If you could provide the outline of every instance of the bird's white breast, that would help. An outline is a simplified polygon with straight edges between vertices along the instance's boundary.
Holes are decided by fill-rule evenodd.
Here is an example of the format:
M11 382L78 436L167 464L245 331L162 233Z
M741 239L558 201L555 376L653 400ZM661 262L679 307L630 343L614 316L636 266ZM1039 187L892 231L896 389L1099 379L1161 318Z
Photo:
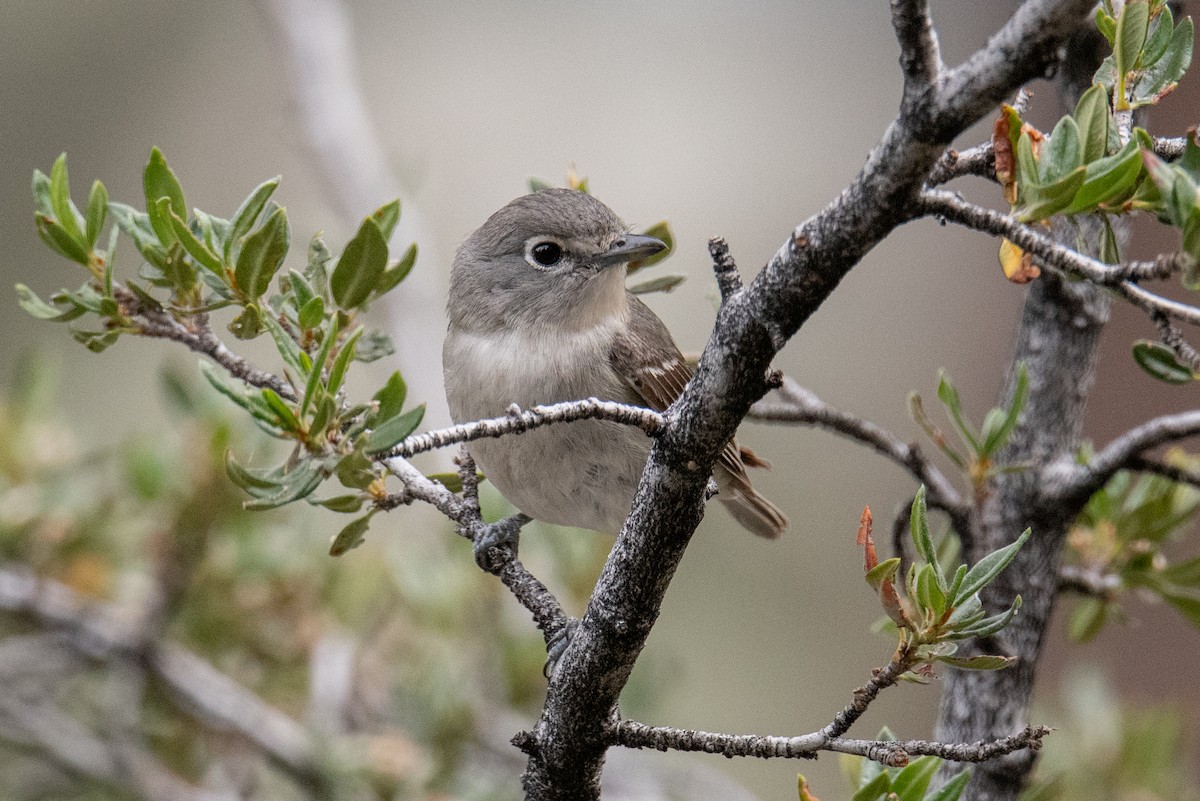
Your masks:
M554 424L525 433L471 442L468 448L483 472L509 501L530 516L548 522L617 533L627 514L649 449L649 440L637 429L601 420ZM611 343L623 320L615 317L581 331L506 331L479 333L452 329L447 336L443 356L449 409L456 423L501 415L514 403L521 407L594 397L635 403L633 390L609 366Z

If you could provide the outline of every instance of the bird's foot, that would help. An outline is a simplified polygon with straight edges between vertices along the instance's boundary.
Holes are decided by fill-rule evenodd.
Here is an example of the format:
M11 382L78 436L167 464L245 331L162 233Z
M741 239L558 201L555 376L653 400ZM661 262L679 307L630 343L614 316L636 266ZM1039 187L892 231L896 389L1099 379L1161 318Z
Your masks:
M517 514L493 523L483 525L475 529L473 537L474 558L479 567L488 573L495 573L505 564L515 556L519 540L520 529L532 519L523 514Z
M563 627L551 637L547 644L547 658L543 668L543 675L548 679L552 679L558 667L559 662L566 652L574 635L580 624L580 618L567 618Z

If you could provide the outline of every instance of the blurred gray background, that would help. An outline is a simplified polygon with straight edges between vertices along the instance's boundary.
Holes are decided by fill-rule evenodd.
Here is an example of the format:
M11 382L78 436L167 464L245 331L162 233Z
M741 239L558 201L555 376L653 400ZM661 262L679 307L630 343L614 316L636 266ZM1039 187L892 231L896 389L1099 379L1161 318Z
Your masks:
M851 179L897 108L900 85L886 2L609 2L407 3L347 1L357 76L406 200L405 235L419 238L419 278L403 285L391 310L402 355L364 371L363 386L402 364L415 392L431 401L431 426L446 421L439 394L442 295L453 251L466 235L537 176L560 183L571 164L590 179L591 190L634 226L669 219L679 244L662 270L690 276L679 290L649 298L687 352L701 350L713 317L712 280L704 243L712 233L727 237L744 272L752 273L783 243L794 225L820 209ZM288 207L295 243L323 228L336 251L362 216L390 197L364 196L348 211L301 121L303 83L265 6L247 2L60 2L5 0L0 18L0 285L26 282L41 294L81 282L83 273L44 249L33 230L29 175L67 150L77 203L95 176L104 180L114 200L141 204L140 174L152 144L162 148L193 205L227 216L258 181L282 173L277 199ZM776 465L756 480L795 522L781 543L753 541L714 509L682 565L646 654L650 664L670 667L677 681L645 722L722 731L797 734L823 726L892 647L866 631L879 609L864 582L853 536L864 503L884 522L915 488L905 473L826 433L745 424L742 437ZM872 252L782 353L777 365L830 402L872 418L907 438L920 439L904 403L910 389L933 399L937 368L948 368L975 420L993 403L1024 291L1000 275L995 240L925 221L909 225ZM60 327L33 322L9 294L0 307L0 381L6 381L17 355L34 345L62 354L68 365L60 404L90 443L105 444L162 416L153 378L161 358L191 364L191 354L127 338L99 357L87 353ZM1200 638L1171 612L1134 606L1134 625L1111 627L1089 647L1052 646L1040 692L1052 695L1067 662L1104 660L1114 681L1133 698L1196 705L1194 663ZM1088 422L1097 443L1152 414L1196 405L1197 389L1164 386L1141 374L1127 354L1131 340L1154 333L1136 314L1117 308ZM817 795L842 795L834 758L814 763L738 762L693 755L727 770L764 798L793 798L795 771L806 772ZM954 64L983 43L1016 3L934 3L945 60ZM885 721L902 737L928 736L937 700L937 685L891 689L854 732L868 737ZM1177 134L1196 120L1195 76L1156 116L1154 129ZM404 509L373 525L372 536L401 535L413 522ZM1033 102L1038 120L1054 116L1054 91L1042 86ZM977 181L959 187L991 205L1002 202L996 189ZM983 140L990 123L965 136L963 147ZM125 242L118 268L136 269Z

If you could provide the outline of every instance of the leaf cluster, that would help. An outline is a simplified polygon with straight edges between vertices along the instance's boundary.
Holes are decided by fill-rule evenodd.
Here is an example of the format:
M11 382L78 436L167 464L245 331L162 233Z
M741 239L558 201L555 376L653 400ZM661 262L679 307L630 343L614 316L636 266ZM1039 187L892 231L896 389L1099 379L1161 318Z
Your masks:
M979 492L996 473L1021 469L1020 466L1004 466L996 464L996 457L1008 442L1020 419L1028 393L1028 374L1026 366L1018 363L1016 385L1008 406L991 408L986 414L978 431L965 416L958 391L945 371L939 371L937 394L966 450L965 454L950 444L942 430L929 420L925 412L921 397L914 392L909 395L909 410L914 419L932 441L968 478L975 489Z
M1008 667L1013 661L1012 657L982 655L971 657L955 656L958 641L991 636L1005 628L1015 616L1021 604L1021 596L1016 596L1007 610L988 616L978 596L1012 561L1032 533L1028 529L1014 542L986 555L973 565L959 564L956 538L942 538L941 547L935 547L928 523L925 490L922 485L912 505L909 530L918 559L911 564L903 580L903 593L896 580L902 561L898 556L879 562L872 539L869 509L865 512L858 542L864 549L865 580L879 595L881 605L899 636L899 652L909 653L908 664L919 668L919 672L906 674L906 678L922 682L935 662L963 669L992 670Z
M1108 593L1084 598L1072 609L1068 632L1077 642L1093 639L1108 621L1121 616L1120 597L1125 590L1138 589L1173 606L1189 623L1200 628L1200 557L1172 561L1166 548L1184 534L1200 509L1200 490L1162 476L1121 471L1090 499L1069 533L1068 542L1072 561L1091 575L1116 578L1118 586ZM1177 450L1167 457L1172 464L1185 469L1194 469L1198 461Z
M35 220L44 240L56 252L87 267L91 275L78 292L59 291L47 304L25 286L17 286L19 303L37 318L68 322L90 312L102 323L100 331L73 330L74 336L95 351L104 350L122 333L144 334L148 315L169 322L185 333L207 332L209 313L229 307L238 311L227 327L240 340L269 334L283 363L281 385L262 387L241 385L207 362L201 365L209 383L239 406L270 436L293 443L293 451L283 463L266 469L249 469L227 457L227 473L251 497L247 509L269 509L309 497L326 478L335 477L350 493L311 502L348 514L386 496L382 470L372 459L413 432L422 420L424 405L405 410L406 385L398 372L367 402L351 403L345 393L345 379L353 361L369 362L394 352L389 337L358 322L368 306L403 282L418 257L415 243L393 260L387 244L400 218L400 201L385 204L364 219L335 261L320 234L311 239L303 269L284 269L292 238L285 209L272 200L279 178L260 183L227 220L194 208L189 215L182 186L158 149L153 149L143 173L145 211L109 199L102 184L95 182L85 215L71 203L65 154L56 161L49 176L34 171ZM119 231L130 239L142 260L137 280L115 281L112 266ZM360 536L340 539L337 553L360 542L373 509L350 525ZM114 221L105 250L95 248L107 216Z

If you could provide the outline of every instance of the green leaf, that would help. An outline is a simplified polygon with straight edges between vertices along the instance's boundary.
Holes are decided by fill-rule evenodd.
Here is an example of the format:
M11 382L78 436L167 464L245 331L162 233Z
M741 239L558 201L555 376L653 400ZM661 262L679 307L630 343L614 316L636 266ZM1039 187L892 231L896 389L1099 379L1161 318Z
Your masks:
M50 178L39 170L34 169L32 179L32 192L35 203L35 210L52 219L55 215L51 199Z
M891 786L891 775L885 771L881 771L859 788L854 794L851 801L877 801L885 795ZM865 763L871 760L864 760Z
M1089 164L1106 155L1110 119L1107 94L1101 85L1095 84L1080 97L1073 113L1073 117L1078 127L1078 133L1081 149L1082 163Z
M660 276L641 282L629 287L629 291L635 295L639 295L657 292L661 292L668 293L681 284L686 280L686 276L673 274Z
M936 757L928 756L923 756L911 762L896 774L892 780L891 792L895 794L898 801L921 801L933 777L941 764L941 760Z
M365 489L375 480L376 476L373 464L360 447L355 450L340 460L336 467L335 472L339 481L348 488Z
M385 241L390 239L399 220L401 208L401 201L396 199L378 208L372 213L371 217L379 227Z
M314 329L320 326L324 319L324 315L325 311L323 298L319 295L315 295L298 310L298 322L301 327L305 329Z
M1031 535L1031 529L1027 528L1016 541L985 556L969 569L964 579L956 600L968 598L974 595L986 586L1002 571L1011 563L1020 549Z
M280 177L276 176L255 188L239 207L230 220L228 235L224 242L224 260L232 263L234 248L253 227L260 213L280 182Z
M425 476L431 480L439 482L448 490L453 493L461 493L463 490L463 485L462 476L456 472L441 473L429 474ZM476 472L476 482L483 482L486 478L483 473Z
M865 573L864 577L867 582L874 590L879 591L881 587L885 582L893 580L901 564L901 559L898 557L893 557L877 564L877 565Z
M1013 602L1005 612L982 619L972 624L944 634L942 639L951 640L958 640L991 636L1006 627L1015 616L1021 605L1021 595L1014 598Z
M387 244L379 227L373 219L369 217L364 219L357 232L346 246L333 271L330 283L334 301L343 309L354 309L366 302L379 282L387 263Z
M354 354L358 340L364 331L364 327L360 325L350 334L341 346L330 370L329 378L327 383L326 390L330 395L335 395L341 386L347 367Z
M401 413L406 398L407 390L406 384L400 372L396 370L389 378L383 387L373 395L373 400L378 403L378 408L372 418L372 424L382 423Z
M257 299L269 289L272 278L282 265L290 244L290 235L285 209L279 207L257 231L245 237L236 263L235 274L237 285L251 300Z
M344 513L354 513L360 510L366 499L364 495L356 493L337 496L325 499L318 499L308 498L307 501L311 504L321 506L335 512Z
M1126 74L1134 69L1146 38L1149 16L1149 3L1145 0L1128 0L1125 5L1117 21L1114 52L1117 81L1116 85L1119 96L1115 98L1115 109L1126 110L1130 107L1124 95Z
M944 784L930 795L926 797L925 801L958 801L971 778L971 769L965 769L952 777Z
M1029 187L1030 191L1022 193L1022 206L1019 211L1018 219L1023 222L1029 222L1045 219L1062 211L1069 206L1086 178L1086 168L1081 166L1050 184Z
M184 250L204 268L224 279L225 275L225 269L219 258L196 236L188 225L180 216L170 209L166 198L160 198L158 213L166 217L170 222L174 233Z
M1099 598L1082 598L1071 612L1068 622L1068 635L1073 642L1082 643L1091 641L1099 632L1107 621L1110 605L1106 600Z
M1086 168L1084 181L1076 192L1072 201L1061 213L1068 214L1076 214L1093 211L1100 204L1109 203L1128 192L1133 186L1142 170L1142 162L1137 142L1132 138L1118 153L1089 163Z
M154 146L143 174L143 183L146 208L151 225L161 243L167 247L175 241L174 229L171 225L169 215L163 213L163 209L158 202L160 198L168 198L168 209L182 218L186 217L187 212L181 187L174 173L168 165L160 150Z
M389 336L385 333L377 329L368 329L360 341L354 357L359 361L365 363L369 363L394 353L395 348Z
M959 669L971 670L990 671L1005 669L1016 663L1018 657L1013 657L990 655L979 655L971 657L939 656L935 658L937 661Z
M364 542L365 535L369 527L370 520L375 510L373 510L365 515L350 522L336 535L331 545L329 553L331 556L338 557L359 546Z
M917 575L917 601L923 609L931 610L935 617L940 617L946 607L946 598L945 591L938 584L937 578L932 564L926 564L919 569Z
M240 488L248 491L274 493L282 486L279 479L284 475L282 471L275 469L264 471L256 471L245 468L236 461L231 450L226 450L225 457L226 474L233 483Z
M264 327L264 316L256 304L248 304L237 317L228 324L228 329L237 339L248 340L256 338L262 331Z
M66 160L66 153L62 153L54 163L51 171L49 185L49 194L54 220L62 229L68 237L76 242L86 252L87 248L84 238L84 220L71 201L69 193L69 181Z
M321 378L323 370L333 346L339 334L339 320L336 316L331 320L329 328L325 333L319 350L309 373L299 413L302 417L307 414L307 410L315 392L322 384Z
M1106 13L1103 8L1097 7L1095 15L1095 21L1098 29L1108 42L1110 47L1115 46L1116 28L1116 22L1115 18Z
M1175 28L1172 15L1169 8L1164 8L1162 12L1155 16L1151 21L1150 28L1145 45L1142 50L1140 66L1144 69L1151 67L1165 55Z
M1052 131L1049 141L1043 145L1039 167L1039 184L1044 185L1052 183L1075 170L1083 164L1081 139L1079 127L1071 116L1063 116Z
M1190 624L1196 627L1200 627L1200 592L1169 587L1159 588L1160 595L1180 612Z
M385 294L406 278L414 266L418 250L416 243L412 243L407 249L399 261L382 273L374 289L374 296L378 297Z
M1165 581L1183 587L1200 587L1200 556L1169 565L1160 572L1160 576Z
M933 544L928 523L925 486L921 485L917 491L910 512L910 534L919 555L932 567L937 584L943 593L947 590L948 586Z
M997 421L991 427L985 419L982 433L984 454L990 456L998 452L1007 442L1018 422L1028 394L1028 372L1024 363L1019 363L1017 371L1017 380L1009 407L1005 410L995 410L1001 413L993 419Z
M317 489L325 477L310 461L303 462L284 478L281 491L274 495L249 501L243 503L243 509L257 511L276 508L304 498Z
M372 431L367 440L365 448L365 452L370 455L380 454L392 448L411 434L419 425L425 412L425 405L421 404L407 412L384 422Z
M980 450L978 439L965 420L962 412L960 399L957 391L944 370L940 370L937 392L939 399L949 412L956 428L973 453L978 454Z
M23 284L16 284L15 288L17 293L19 306L28 313L37 319L50 321L65 322L75 319L84 314L86 310L77 306L61 309L47 303L39 297L27 286Z
M1133 356L1138 365L1153 377L1167 383L1176 384L1190 383L1195 377L1190 367L1181 363L1174 351L1160 343L1147 340L1140 340L1133 345Z
M1027 131L1022 131L1018 137L1017 146L1017 175L1020 192L1022 197L1020 202L1024 203L1024 197L1027 193L1035 191L1040 182L1038 163L1033 151L1031 134Z
M122 203L110 201L109 210L120 230L133 240L135 246L146 261L161 269L166 263L167 251L159 241L158 237L150 223L148 215Z
M630 262L627 267L627 275L631 275L640 270L653 266L670 256L675 247L675 238L672 230L666 221L661 221L642 231L642 235L653 237L660 240L666 245L667 249L642 259Z
M108 193L101 181L97 180L93 183L89 197L86 213L86 224L85 243L89 249L94 249L105 222L108 209Z
M331 254L319 232L310 239L304 275L316 292L322 295L328 305L331 299L328 290L328 278L327 265L331 258Z
M1171 89L1182 77L1190 65L1193 53L1194 41L1194 26L1191 18L1187 17L1176 26L1172 34L1171 40L1163 57L1147 69L1135 88L1135 100L1139 106L1155 102L1161 94Z
M65 257L82 265L87 266L89 262L89 253L82 243L73 237L61 226L54 220L40 213L35 213L35 222L37 231L41 239L53 250Z
M297 433L301 432L303 427L293 410L275 391L269 388L262 388L261 393L263 398L274 412L278 419L280 428L287 432Z

